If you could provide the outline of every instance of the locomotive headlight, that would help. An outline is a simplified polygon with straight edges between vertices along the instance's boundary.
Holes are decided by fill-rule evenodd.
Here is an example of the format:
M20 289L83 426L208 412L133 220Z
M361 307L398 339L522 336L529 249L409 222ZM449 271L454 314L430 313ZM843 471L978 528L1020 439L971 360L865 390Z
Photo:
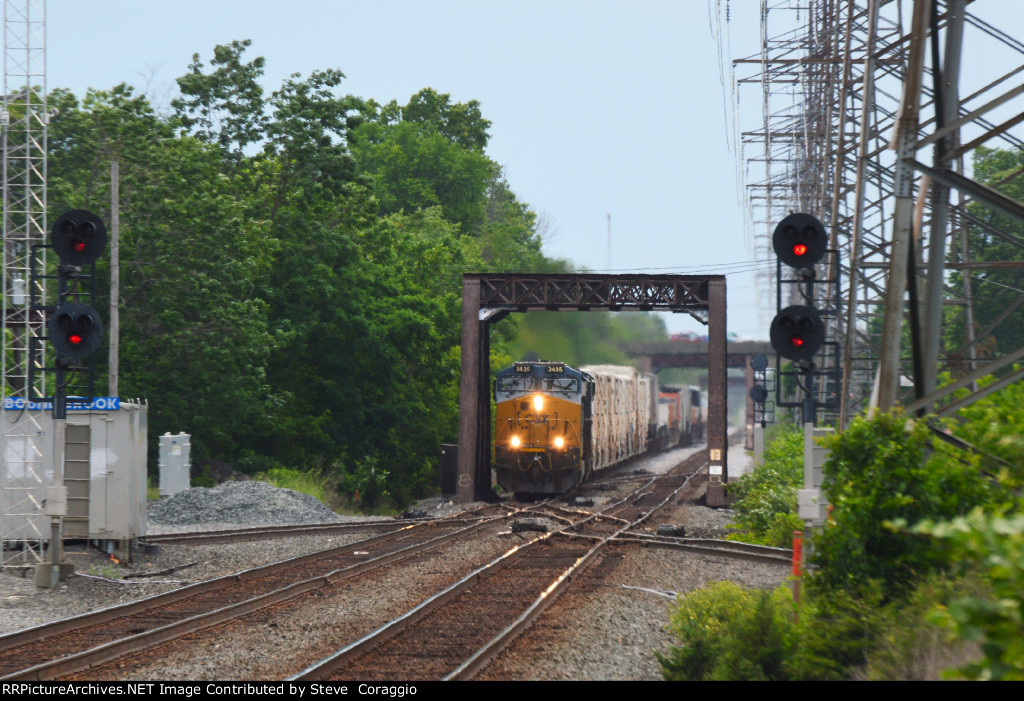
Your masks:
M513 448L518 448L521 444L521 439L517 436L513 436L510 440L510 446Z
M563 437L559 436L554 439L554 444L556 448L560 449L564 447L565 441Z
M544 399L542 395L538 394L533 397L533 405L535 410L539 412L543 409Z

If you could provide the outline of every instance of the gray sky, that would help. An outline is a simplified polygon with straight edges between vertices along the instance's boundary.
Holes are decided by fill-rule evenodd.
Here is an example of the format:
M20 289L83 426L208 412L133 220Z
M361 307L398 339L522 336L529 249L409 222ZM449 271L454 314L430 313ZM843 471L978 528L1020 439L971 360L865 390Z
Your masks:
M717 0L563 1L518 0L502 2L478 0L391 1L305 0L288 3L265 0L102 0L48 0L47 88L66 87L81 96L89 86L104 89L125 81L145 91L164 110L176 92L175 77L184 74L194 52L208 65L214 45L251 38L250 56L266 57L266 90L274 90L288 74L337 67L347 75L342 91L383 102L395 99L402 103L424 86L450 94L455 101L480 100L484 116L493 122L488 154L503 166L516 194L547 221L545 253L600 272L727 273L729 330L742 336L766 339L770 319L758 318L753 277L747 272L754 257L739 200L738 167L725 114L718 45L708 17ZM733 57L757 53L759 45L757 0L732 0L728 31ZM703 328L684 314L666 316L671 331ZM757 101L741 106L753 121L761 118ZM1024 35L1024 1L1016 5L1021 27L1006 31ZM730 56L722 56L728 90ZM607 247L609 213L611 217L611 248Z

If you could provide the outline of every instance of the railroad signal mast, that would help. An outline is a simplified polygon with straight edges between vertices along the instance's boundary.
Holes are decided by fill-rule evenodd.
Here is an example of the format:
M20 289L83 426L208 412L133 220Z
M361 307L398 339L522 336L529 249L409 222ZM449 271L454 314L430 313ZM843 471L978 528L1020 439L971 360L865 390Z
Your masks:
M838 300L838 281L818 279L816 270L828 252L828 236L821 222L814 216L803 213L793 213L784 218L775 228L772 239L773 248L777 256L777 313L770 326L770 341L777 354L777 377L790 376L795 378L804 395L801 402L785 401L781 395L777 396L776 407L801 407L804 424L814 425L818 409L836 409L838 405L836 393L838 362L830 363L832 370L822 372L814 358L824 349L838 354L838 344L826 341L825 317L835 315L835 302L819 309L819 299ZM792 361L792 369L783 371L780 363L783 358ZM788 299L800 302L783 307L784 290ZM789 269L789 275L783 276L783 266ZM824 286L825 294L818 294L819 286ZM777 382L777 392L781 392L782 382ZM818 389L817 379L822 380Z
M777 225L772 238L773 248L778 258L777 278L778 283L777 304L781 308L783 285L787 285L804 304L791 305L779 310L771 323L770 340L777 354L777 376L789 375L794 377L803 391L803 400L799 402L783 402L781 396L777 397L777 406L801 408L804 427L804 488L798 491L799 516L812 527L824 524L827 507L821 494L822 468L827 455L817 444L816 439L829 429L814 429L818 409L836 409L838 405L838 343L826 343L826 329L823 317L835 315L839 293L837 281L817 279L816 268L828 252L828 238L823 225L816 217L802 213L794 213L786 217ZM832 370L820 371L813 358L827 346L833 351ZM790 360L794 369L782 373L780 357ZM818 299L832 300L831 308L817 309ZM782 265L792 268L790 279L783 279ZM825 393L816 392L816 381L820 377ZM823 294L816 294L816 286L824 286ZM776 390L780 392L782 383L777 381ZM829 266L835 271L839 266Z
M31 401L53 400L53 419L66 419L66 402L69 394L91 398L94 394L95 369L90 357L102 343L104 328L102 319L96 310L96 262L105 250L107 241L106 225L98 216L85 210L72 210L58 218L50 232L50 245L59 258L56 275L58 296L55 307L46 307L33 298L32 306L49 313L46 338L57 353L53 368L46 368L57 373L53 397L27 397ZM33 276L45 279L55 276L37 274L33 270ZM32 284L32 290L42 289L44 285Z
M33 267L31 308L49 315L46 338L57 353L53 366L39 369L54 372L56 380L52 397L37 397L31 389L27 401L52 401L53 433L53 482L46 490L45 513L51 520L50 561L37 564L34 580L38 587L51 587L73 571L73 567L62 559L62 521L67 515L68 491L64 480L67 397L80 397L87 402L93 399L95 370L91 357L102 343L104 325L94 306L96 302L96 262L106 248L106 228L99 216L84 210L71 210L57 219L50 233L50 245L59 258L56 276L40 273ZM45 289L44 281L55 277L57 281L57 303L51 308L35 298L35 290ZM30 388L36 387L33 376L28 384ZM42 338L34 338L32 342L39 343Z

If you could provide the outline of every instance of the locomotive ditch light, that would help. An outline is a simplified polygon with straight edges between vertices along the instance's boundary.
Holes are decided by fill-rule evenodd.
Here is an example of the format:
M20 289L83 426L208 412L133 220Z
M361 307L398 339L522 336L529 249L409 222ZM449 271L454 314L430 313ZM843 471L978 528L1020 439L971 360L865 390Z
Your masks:
M802 213L795 213L784 218L775 228L772 239L773 249L783 263L794 268L812 270L826 253L828 241L824 227L818 219L810 215Z
M85 210L72 210L60 216L51 229L50 242L61 261L67 265L82 266L95 262L106 248L107 234L104 222L96 215Z
M59 356L66 358L84 358L96 351L102 342L103 334L103 324L99 315L91 306L80 303L67 303L57 307L48 324L48 336Z
M558 450L564 447L565 442L563 437L559 436L554 439L554 445Z
M511 448L519 448L521 444L521 439L517 436L512 436L509 443Z
M783 310L773 319L770 329L770 339L773 347L780 356L793 360L808 360L818 351L824 342L825 330L819 312L812 307L800 306L792 306Z

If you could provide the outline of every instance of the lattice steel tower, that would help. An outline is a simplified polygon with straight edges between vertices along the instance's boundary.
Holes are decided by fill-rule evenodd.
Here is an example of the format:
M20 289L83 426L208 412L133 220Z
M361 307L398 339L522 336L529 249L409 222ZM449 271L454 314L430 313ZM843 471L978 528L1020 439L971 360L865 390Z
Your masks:
M2 276L4 311L0 368L4 381L3 398L45 396L42 373L37 373L37 388L29 388L30 363L44 367L42 344L31 342L43 334L44 313L30 309L33 259L41 272L45 265L43 250L34 251L32 246L45 242L47 207L47 124L49 118L46 89L46 0L4 0L4 79L2 111L0 115L4 149L2 168L3 206L3 253ZM0 566L20 561L31 565L41 559L42 540L49 527L40 507L45 487L49 482L42 459L43 430L31 413L0 408L0 423L3 427L0 449L0 539L10 547L0 550ZM42 286L36 289L36 304L46 304Z
M1024 83L1024 43L974 12L995 12L991 3L956 0L760 0L761 41L759 50L735 61L737 85L760 92L761 116L758 126L740 134L752 152L747 161L748 198L755 239L764 250L775 223L793 210L816 214L829 228L842 288L838 314L832 318L829 335L841 344L842 376L840 426L869 405L885 409L897 403L947 416L987 393L1024 378L1024 368L1011 366L1024 358L1024 346L1014 348L1024 297L1019 274L1008 284L995 273L1024 270L1024 244L1014 229L1024 223L1024 206L1000 189L1024 176L1022 168L987 186L973 179L970 158L981 145L1019 154L1024 147ZM976 317L975 297L985 289L1000 303L988 305L989 318ZM1013 247L999 259L978 259L992 240ZM980 388L976 380L990 373L1000 374L1000 382ZM969 396L953 399L957 390L969 391Z

